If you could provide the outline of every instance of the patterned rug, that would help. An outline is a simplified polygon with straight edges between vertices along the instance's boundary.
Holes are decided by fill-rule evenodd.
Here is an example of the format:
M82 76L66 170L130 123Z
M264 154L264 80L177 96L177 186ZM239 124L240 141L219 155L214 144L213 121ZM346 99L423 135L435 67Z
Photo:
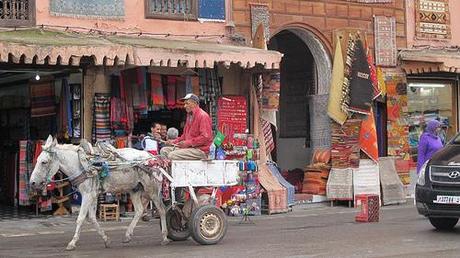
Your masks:
M396 33L396 19L393 17L379 16L375 16L374 19L375 46L375 60L377 66L396 66L397 58Z
M359 144L359 135L361 123L361 120L355 119L349 119L342 127L336 123L332 123L331 132L332 130L331 149L331 159L333 168L358 168L359 166L360 149Z
M450 18L449 7L448 0L417 0L416 5L416 36L420 38L451 39Z

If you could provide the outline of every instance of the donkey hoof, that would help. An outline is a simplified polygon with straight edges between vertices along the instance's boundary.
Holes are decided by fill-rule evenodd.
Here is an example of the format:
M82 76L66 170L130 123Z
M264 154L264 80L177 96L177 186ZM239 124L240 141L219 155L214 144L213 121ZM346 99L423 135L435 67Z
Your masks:
M105 244L105 248L110 248L111 242L111 241L112 240L108 239L103 243Z
M170 240L168 239L164 240L161 242L162 247L163 246L168 245L170 242Z
M71 251L75 250L76 246L72 244L68 244L66 248L66 251Z
M125 236L122 241L122 243L129 243L131 241L131 237L127 237Z

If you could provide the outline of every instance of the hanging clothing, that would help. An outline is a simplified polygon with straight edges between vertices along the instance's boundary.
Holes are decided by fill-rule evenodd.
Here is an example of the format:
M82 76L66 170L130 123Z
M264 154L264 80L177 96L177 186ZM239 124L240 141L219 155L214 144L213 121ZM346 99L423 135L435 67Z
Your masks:
M163 88L161 75L157 74L150 74L151 88L150 93L151 91L151 98L152 108L154 111L162 109L165 107L165 100Z
M101 95L95 95L94 100L94 109L93 116L94 114L93 122L94 126L93 127L93 141L97 141L110 140L111 136L110 112L110 97Z
M174 108L176 103L176 76L167 76L167 107L170 109Z
M34 83L30 85L31 109L31 117L36 117L51 116L56 114L56 107L54 97L55 99L55 93L54 82L50 81L43 81L45 82Z

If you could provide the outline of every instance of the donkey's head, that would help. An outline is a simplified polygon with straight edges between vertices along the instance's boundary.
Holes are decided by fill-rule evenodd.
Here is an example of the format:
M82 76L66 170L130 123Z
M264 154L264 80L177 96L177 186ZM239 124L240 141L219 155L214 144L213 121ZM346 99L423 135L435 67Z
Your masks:
M56 156L57 156L56 151L57 140L50 135L49 136L44 146L42 146L42 153L38 156L37 161L31 176L30 184L33 189L39 190L43 190L48 182L50 182L52 177L56 174L59 169L59 161Z

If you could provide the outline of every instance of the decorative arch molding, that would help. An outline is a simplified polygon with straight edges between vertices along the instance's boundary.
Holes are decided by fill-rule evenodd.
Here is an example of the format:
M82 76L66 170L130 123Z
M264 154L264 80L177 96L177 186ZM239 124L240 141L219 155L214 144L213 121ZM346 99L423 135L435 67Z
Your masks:
M332 60L331 55L332 51L332 47L327 40L325 36L316 29L306 24L300 23L290 23L282 26L276 30L272 37L272 38L282 31L290 31L301 39L310 50L314 58L318 76L317 81L316 89L315 91L317 95L329 94L331 76L332 72Z

